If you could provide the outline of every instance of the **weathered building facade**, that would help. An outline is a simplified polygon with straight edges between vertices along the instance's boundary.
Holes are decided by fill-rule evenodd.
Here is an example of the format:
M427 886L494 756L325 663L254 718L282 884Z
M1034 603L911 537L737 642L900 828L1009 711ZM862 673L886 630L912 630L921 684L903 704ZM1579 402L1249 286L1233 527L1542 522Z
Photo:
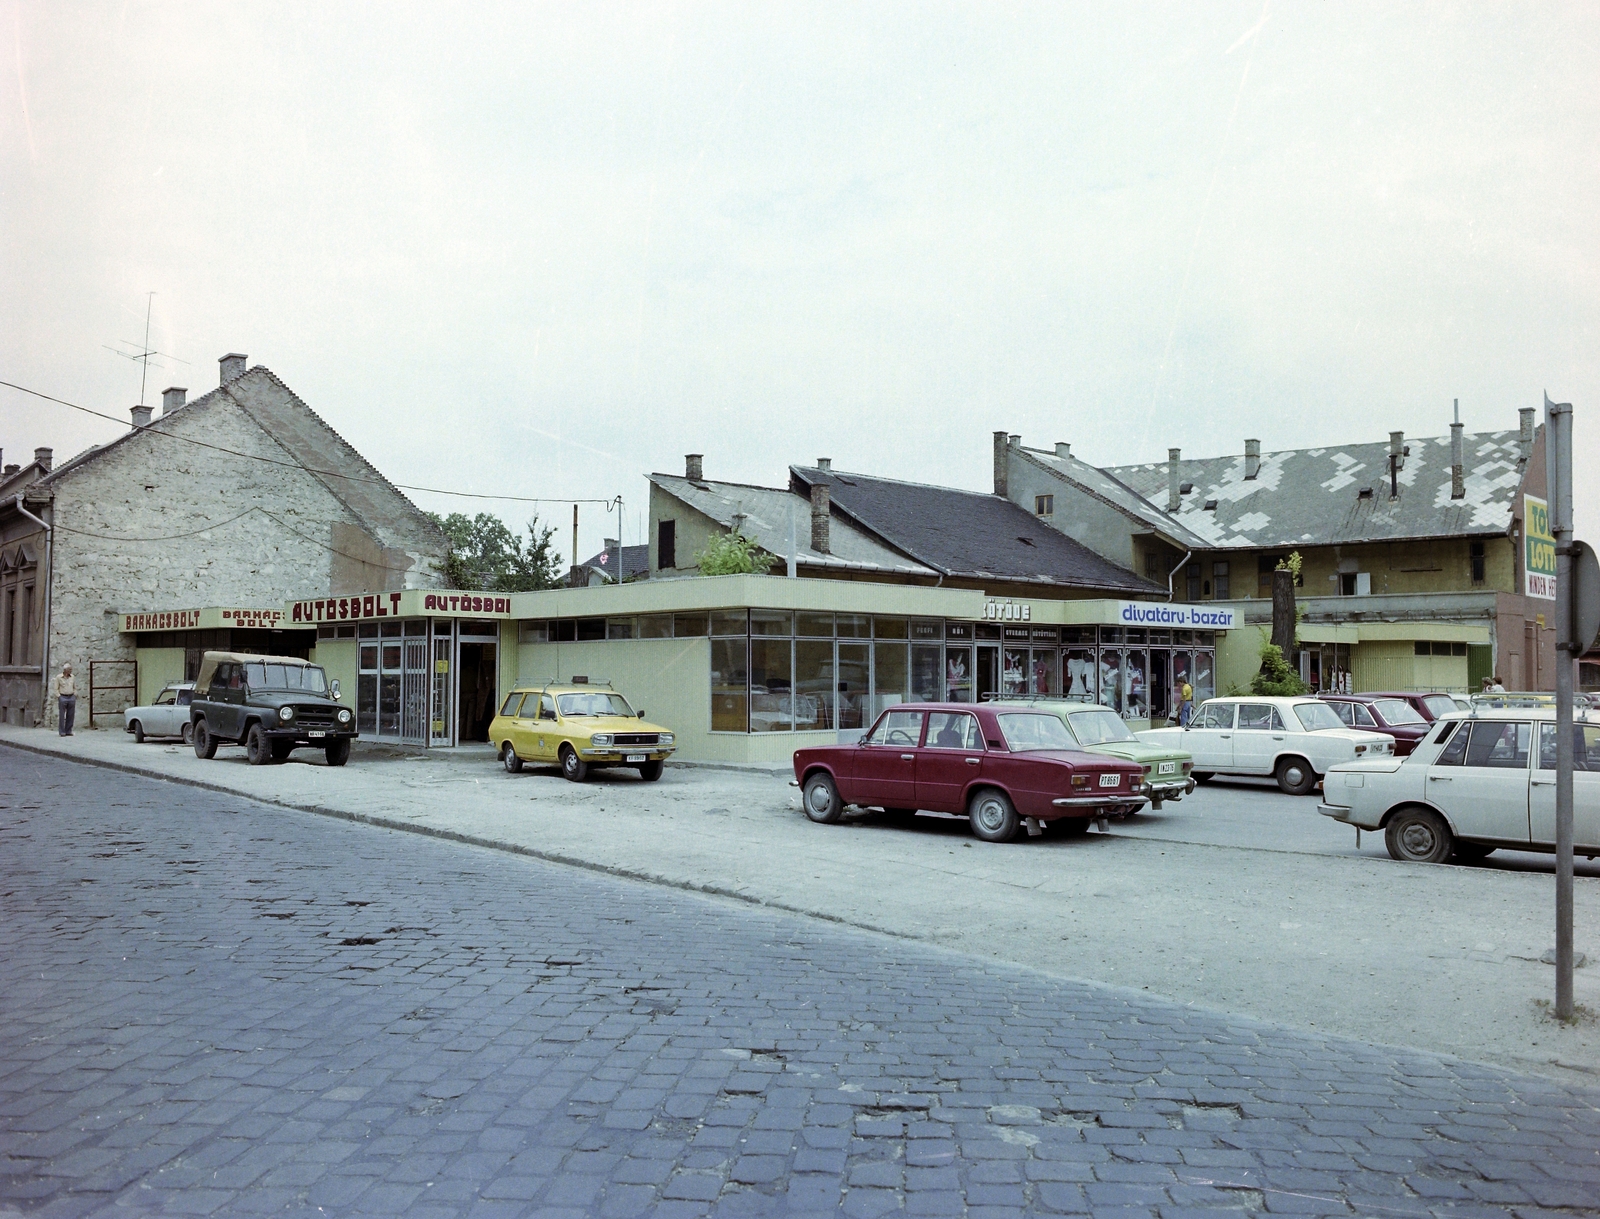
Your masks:
M437 585L447 543L427 517L269 370L233 353L221 359L220 387L191 402L180 387L165 391L161 413L134 407L130 432L60 464L42 447L28 466L6 467L0 482L0 713L8 723L48 720L49 677L70 662L78 677L81 722L120 723L120 710L156 679L181 677L189 654L204 645L305 652L316 632L287 633L279 621L282 604L298 598ZM186 615L143 618L141 611L170 611L174 606L241 607L237 619L200 631ZM163 673L138 675L134 655L143 644L143 656L167 656Z

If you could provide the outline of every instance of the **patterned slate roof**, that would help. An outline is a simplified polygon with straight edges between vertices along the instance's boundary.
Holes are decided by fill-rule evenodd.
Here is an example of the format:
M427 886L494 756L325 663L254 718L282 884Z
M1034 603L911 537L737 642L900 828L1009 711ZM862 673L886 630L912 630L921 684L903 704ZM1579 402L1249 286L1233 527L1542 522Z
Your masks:
M1464 435L1465 498L1451 500L1450 438L1408 439L1410 451L1398 476L1400 498L1391 500L1387 442L1262 453L1257 478L1246 479L1243 455L1179 461L1180 480L1194 485L1176 514L1157 513L1194 535L1205 549L1248 548L1420 539L1449 536L1505 534L1511 526L1513 503L1523 477L1519 431L1511 430ZM1103 473L1123 483L1152 506L1166 503L1168 480L1167 462L1108 468Z

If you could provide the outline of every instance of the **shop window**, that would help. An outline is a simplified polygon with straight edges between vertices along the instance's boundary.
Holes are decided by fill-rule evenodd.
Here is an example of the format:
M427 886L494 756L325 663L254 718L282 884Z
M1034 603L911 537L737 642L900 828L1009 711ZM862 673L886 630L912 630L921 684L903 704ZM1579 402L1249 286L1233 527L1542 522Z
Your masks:
M788 639L755 637L751 639L749 647L749 728L750 732L791 731L794 725L792 646Z
M870 725L870 693L871 645L863 642L847 642L842 640L836 644L836 658L832 679L836 700L837 728L842 729L862 729Z
M1228 561L1218 561L1213 563L1212 580L1214 588L1213 595L1214 599L1228 599L1230 595L1230 566Z
M1418 657L1425 657L1431 655L1431 644L1427 641L1416 641L1414 644L1414 655Z
M736 638L718 638L711 642L712 731L745 733L748 729L747 704L747 641L743 636Z
M638 637L647 639L664 638L670 638L673 634L673 616L665 614L657 615L641 616L637 621L638 625Z
M657 568L666 569L676 568L675 535L675 520L659 520L658 525Z
M382 638L397 638L401 637L402 631L402 623L395 621L380 624L379 633Z
M942 639L944 634L942 620L933 620L921 619L912 621L910 625L910 639L918 641L932 641Z
M836 634L842 638L871 638L871 621L866 615L850 614L838 614L835 619L836 625Z
M1069 645L1086 644L1093 645L1096 641L1096 627L1064 627L1061 632L1061 643Z
M550 623L544 620L519 622L518 638L519 644L540 644L549 642L551 636Z
M1486 578L1486 568L1485 543L1481 541L1474 541L1469 544L1469 552L1471 571L1471 579L1474 584L1482 584Z
M832 614L798 613L796 617L796 634L803 637L814 638L832 638L834 633L834 622Z
M443 618L433 620L433 633L435 637L449 637L452 632L453 624L451 620Z
M794 630L794 615L788 611L754 609L749 612L749 631L750 635L791 637Z
M706 612L677 614L673 618L673 635L679 638L706 637L710 632L710 616Z
M550 624L550 639L555 642L574 642L577 638L577 620L567 619L565 620L556 620Z
M834 646L832 640L802 639L795 643L795 670L794 675L795 727L800 730L829 729L834 728L836 684Z
M635 620L631 618L613 618L606 621L606 638L614 640L623 640L637 638Z
M581 642L586 641L598 641L606 638L606 620L597 618L576 620L576 640Z
M974 702L973 676L974 672L972 648L964 646L947 645L945 649L945 690L944 701L955 702Z
M1028 693L1029 650L1025 648L1014 648L1008 647L1003 650L1002 684L1001 691L1005 696L1021 696Z
M911 659L911 701L928 702L944 701L943 648L937 644L913 644L910 651Z
M906 639L908 635L908 623L906 619L883 618L874 618L873 623L873 636L878 639Z
M970 642L973 637L972 632L972 624L961 622L947 622L945 628L945 639L954 642Z
M1035 514L1042 517L1053 515L1053 495L1048 494L1035 496Z
M710 616L710 633L714 636L723 636L744 635L748 633L748 619L746 610L724 610L712 612Z
M1450 646L1450 656L1464 658L1468 655L1466 643L1452 643Z
M1095 669L1095 655L1092 648L1069 649L1065 654L1064 694L1071 697L1093 700L1097 699L1097 687Z
M873 646L873 692L870 718L874 718L886 708L906 701L909 693L909 665L907 643L877 642Z
M379 633L377 623L363 623L358 625L357 630L357 637L361 639L376 639Z
M1043 649L1035 648L1032 656L1031 692L1040 695L1055 695L1059 693L1059 653L1055 648Z

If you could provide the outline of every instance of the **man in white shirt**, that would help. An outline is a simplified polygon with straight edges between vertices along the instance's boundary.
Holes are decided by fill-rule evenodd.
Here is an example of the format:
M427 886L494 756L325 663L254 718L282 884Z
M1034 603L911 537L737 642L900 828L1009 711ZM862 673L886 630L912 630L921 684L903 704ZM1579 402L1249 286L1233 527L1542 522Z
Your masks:
M62 669L55 682L58 705L58 734L63 737L73 735L75 717L76 695L75 682L71 665L67 663Z

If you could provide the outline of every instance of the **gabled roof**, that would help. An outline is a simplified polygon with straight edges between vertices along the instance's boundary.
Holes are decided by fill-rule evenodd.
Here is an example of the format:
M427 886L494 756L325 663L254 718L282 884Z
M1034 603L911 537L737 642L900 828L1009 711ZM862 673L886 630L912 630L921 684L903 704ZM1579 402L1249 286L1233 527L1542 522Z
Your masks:
M811 567L868 570L935 578L939 572L907 556L834 513L830 519L829 554L812 550L809 500L786 489L688 479L679 475L651 474L650 482L730 530L736 513L744 513L743 535L771 554L781 558L789 554L791 518L798 562Z
M942 575L982 580L1045 584L1133 595L1166 595L1166 589L1101 556L1078 541L1046 525L1010 501L1000 496L794 465L790 470L794 486L808 495L812 485L827 485L835 512Z
M1206 541L1111 473L1072 456L1024 448L1022 455L1093 496L1117 509L1152 532L1160 534L1175 544L1190 549L1206 548ZM1165 480L1160 494L1165 503Z
M1179 461L1180 480L1195 485L1171 520L1193 534L1208 548L1251 548L1421 539L1468 534L1499 535L1510 529L1514 499L1523 479L1519 431L1499 431L1464 436L1465 498L1451 500L1450 438L1412 439L1398 478L1400 497L1391 501L1387 442L1263 453L1256 479L1246 479L1243 455ZM1149 501L1165 503L1168 483L1167 462L1109 468L1104 471Z
M614 580L626 580L649 570L649 546L644 545L609 547L582 563L582 567L595 570Z

